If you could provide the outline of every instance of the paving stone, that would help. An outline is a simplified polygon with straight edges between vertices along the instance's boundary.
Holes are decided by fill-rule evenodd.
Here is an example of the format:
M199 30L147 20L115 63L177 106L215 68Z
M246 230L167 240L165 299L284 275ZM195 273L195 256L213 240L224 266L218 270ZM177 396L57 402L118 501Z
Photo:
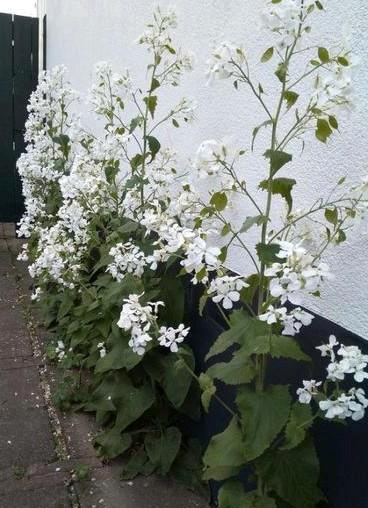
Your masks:
M0 407L0 469L16 466L25 467L36 462L46 463L54 461L55 457L54 443L47 412L44 408L22 408L8 412L3 410L3 404Z
M79 482L75 484L75 488L78 494L80 508L90 508L95 505L98 508L209 508L206 500L178 484L164 478L157 477L153 475L149 477L139 477L131 481L120 481L119 478L121 467L105 466L104 468L93 470L90 475L91 480Z
M31 348L30 341L21 309L14 304L0 304L0 321L1 325L0 334L0 358L10 358L18 356L32 356L33 353Z
M12 411L22 409L29 409L45 406L43 394L40 386L40 382L38 370L35 366L12 369L6 371L2 370L2 362L0 359L0 383L1 413L2 417L11 415Z
M13 304L17 303L18 299L18 294L17 289L15 283L15 274L11 273L0 273L0 304Z
M55 486L51 489L47 487L34 490L17 491L0 496L0 508L71 508L72 504L66 486Z

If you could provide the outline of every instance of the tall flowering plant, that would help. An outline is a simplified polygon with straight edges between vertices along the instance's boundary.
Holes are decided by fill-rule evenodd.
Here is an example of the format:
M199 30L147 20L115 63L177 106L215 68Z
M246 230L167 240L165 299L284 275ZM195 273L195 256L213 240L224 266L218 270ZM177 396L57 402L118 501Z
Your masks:
M66 68L59 67L41 75L39 87L31 97L26 138L30 145L18 163L23 182L26 210L19 227L19 234L30 239L19 256L29 262L29 271L35 282L34 298L43 310L46 324L55 332L55 339L47 351L65 372L56 398L63 409L76 402L81 409L95 413L98 423L105 429L96 438L96 447L102 456L112 458L125 452L129 457L124 472L125 477L134 477L138 472L167 474L171 470L194 483L198 483L198 447L183 436L178 426L183 412L196 420L200 408L199 392L190 373L194 367L194 355L184 343L190 329L185 323L184 288L177 276L180 266L171 251L159 252L156 247L157 235L152 227L152 210L167 212L185 222L185 196L178 200L170 192L180 177L176 168L175 150L162 146L158 138L162 125L171 124L173 130L193 120L195 104L184 98L172 105L160 104L160 94L168 87L179 87L181 76L192 68L192 56L174 45L172 34L177 20L174 12L157 9L147 29L137 42L147 50L149 60L145 83L136 84L128 71L118 75L106 61L97 64L87 103L102 124L102 134L89 133L71 111L72 101L77 100L66 78Z
M199 378L205 410L216 393L215 379L236 387L235 409L227 406L230 422L222 432L211 439L203 458L205 479L226 480L219 492L220 508L289 506L300 508L314 507L324 497L318 487L319 471L318 460L309 430L317 418L335 421L363 419L368 403L368 398L361 384L367 377L368 357L356 346L346 346L333 336L318 348L326 363L326 378L304 380L296 393L292 393L288 385L270 384L267 365L275 358L286 358L300 362L310 362L296 338L302 327L310 325L314 317L302 307L309 298L320 298L325 281L334 278L323 257L328 249L343 242L354 222L364 216L367 206L367 178L357 183L340 178L332 190L305 209L294 209L293 192L297 182L294 170L290 178L294 147L312 140L308 133L313 132L318 142L326 143L338 128L338 111L350 107L352 100L351 74L353 59L350 51L343 47L333 49L312 45L309 39L314 17L325 8L320 1L308 0L272 0L263 15L264 24L274 37L274 44L264 51L260 61L270 67L277 83L278 92L270 94L252 73L245 48L225 41L213 51L208 70L209 81L229 80L237 94L249 93L258 104L264 119L254 127L251 149L256 152L258 132L262 129L269 140L264 156L266 171L259 183L259 192L252 193L243 175L244 149L234 149L221 140L206 140L199 147L193 165L198 177L214 182L207 199L201 197L202 207L196 225L200 228L203 221L211 220L216 244L222 245L221 254L216 256L216 261L199 268L194 276L205 288L200 304L201 309L209 298L217 305L228 328L214 343L207 355L213 365ZM226 258L230 249L240 251L254 271L247 276L234 275L227 268ZM241 210L246 210L243 223L233 220L232 201L242 199ZM251 475L247 490L235 478L245 466ZM285 201L285 212L281 223L274 202L276 195ZM216 362L216 357L230 348L234 351L229 362ZM249 239L255 228L260 232L255 246ZM182 265L189 267L185 256ZM296 69L303 69L298 75Z

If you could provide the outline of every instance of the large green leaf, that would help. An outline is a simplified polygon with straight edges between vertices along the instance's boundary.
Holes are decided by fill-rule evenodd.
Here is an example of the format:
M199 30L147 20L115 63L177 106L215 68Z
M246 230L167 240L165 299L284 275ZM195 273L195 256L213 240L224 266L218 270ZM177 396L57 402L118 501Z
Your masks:
M124 368L130 370L142 361L142 357L133 352L131 348L128 346L126 338L121 336L118 340L114 340L112 346L110 346L111 342L109 342L109 346L111 349L106 355L106 356L98 360L95 369L95 373L101 374L110 370L116 370Z
M122 377L119 386L119 397L114 400L114 402L118 410L115 423L115 427L121 431L122 431L141 416L151 407L154 402L155 398L152 388L149 384L145 384L138 388L134 387L128 376Z
M164 475L168 473L180 449L181 441L181 433L179 429L175 427L169 427L163 431L159 436L152 433L146 434L145 441L145 449L150 460L155 466L155 470Z
M319 476L319 463L313 443L311 439L306 439L297 447L290 450L267 453L257 461L257 468L258 474L260 474L267 489L273 491L281 498L295 508L314 508L323 497L321 492L317 485Z
M116 457L120 455L130 447L132 443L132 439L129 433L122 433L115 428L109 430L102 433L95 438L95 443L99 449L99 455L111 459Z
M270 353L272 357L277 358L283 357L293 359L297 361L311 361L310 357L302 351L297 341L293 338L288 336L284 336L272 335L270 345Z
M235 310L230 317L230 329L220 334L215 342L206 356L206 360L227 350L227 349L235 344L243 345L247 342L252 341L254 342L254 349L258 348L255 339L255 338L261 335L269 335L269 326L265 323L255 318L250 317L244 310Z
M281 168L292 160L292 155L282 151L273 150L267 150L264 155L266 158L270 159L270 163L272 175L276 175L274 174L279 171Z
M271 180L271 191L273 195L280 195L286 200L288 207L288 213L290 213L292 206L292 196L291 194L293 187L296 183L296 179L284 178L276 178ZM260 182L259 187L263 190L267 190L269 184L268 180L264 180Z
M299 402L295 402L292 407L287 425L285 431L285 443L282 447L282 449L290 449L295 447L301 443L305 438L307 429L312 425L313 421L312 415L312 411L310 406L306 404L300 404Z
M205 466L204 479L209 479L222 480L230 477L237 473L239 469L246 461L244 457L244 446L242 432L236 417L234 417L226 429L221 433L213 436L207 448L203 458L203 462Z
M228 362L223 362L213 365L207 370L207 374L213 378L218 379L229 385L236 385L251 382L255 375L255 367L248 354L242 350L238 350L233 355L232 359Z
M244 442L244 455L248 461L252 460L260 456L271 444L286 424L290 412L291 398L288 387L289 386L278 385L269 387L264 391L255 391L247 387L242 388L237 395L236 402L241 415L245 437Z
M259 495L257 491L245 492L242 484L238 481L229 481L224 484L219 491L218 500L219 508L276 508L275 500L266 496Z

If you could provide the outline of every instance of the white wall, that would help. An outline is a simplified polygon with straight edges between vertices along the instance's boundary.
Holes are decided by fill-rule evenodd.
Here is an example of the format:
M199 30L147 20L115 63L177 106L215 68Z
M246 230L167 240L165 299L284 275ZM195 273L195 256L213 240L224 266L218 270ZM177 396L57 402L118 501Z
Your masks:
M7 13L19 15L26 16L36 17L37 13L37 0L0 0L0 13Z
M252 128L263 120L257 105L245 91L235 94L228 80L207 88L204 73L204 66L213 42L224 40L243 42L248 51L248 56L272 100L273 82L263 79L268 67L259 63L259 55L268 46L258 26L258 17L265 4L263 0L175 0L180 23L177 36L182 45L196 53L196 70L183 82L182 93L199 101L198 120L192 127L172 133L165 134L181 152L184 158L192 156L200 141L204 139L232 136L234 142L249 149ZM142 31L155 3L149 0L47 0L48 35L47 48L48 67L63 63L69 68L72 85L83 91L88 87L94 61L110 60L119 68L130 67L133 75L143 76L146 53L133 42ZM368 49L368 4L360 0L328 0L328 14L321 14L315 32L320 40L335 41L342 29L351 33L352 46L363 62L356 74L356 110L340 121L342 131L325 148L311 137L302 157L295 149L293 171L298 180L297 206L305 207L312 203L317 195L328 189L343 175L358 179L367 172L367 148L366 123L368 116L368 68L366 64ZM311 309L368 339L368 264L366 227L358 227L347 243L332 252L328 260L336 276L335 280L328 284L321 300L309 303ZM262 156L265 138L260 137L256 154L244 159L244 176L250 183L258 181L267 168ZM246 261L233 254L230 264L232 268L249 273ZM253 211L244 209L238 215L253 215ZM168 1L162 0L161 6L170 5Z

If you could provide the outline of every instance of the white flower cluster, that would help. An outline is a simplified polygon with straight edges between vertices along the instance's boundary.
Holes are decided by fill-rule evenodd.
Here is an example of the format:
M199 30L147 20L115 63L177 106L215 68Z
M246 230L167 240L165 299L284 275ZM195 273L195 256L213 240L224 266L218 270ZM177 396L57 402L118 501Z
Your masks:
M321 381L312 380L308 381L304 380L303 387L297 390L299 402L303 404L308 404L316 397L319 401L319 409L324 412L324 416L329 419L335 418L344 419L351 417L355 422L363 418L365 414L365 410L368 406L368 400L363 389L353 387L346 393L340 390L337 383L335 392L330 397L326 397L326 393L320 391ZM353 375L354 380L359 384L368 378L368 373L365 369L368 364L368 355L364 355L357 346L346 346L339 343L334 335L329 336L329 343L316 347L320 351L322 357L328 357L330 361L327 367L327 382L338 382L344 380L347 374Z
M106 347L104 342L101 342L97 344L97 349L99 353L101 359L105 357L107 352L106 351Z
M347 108L351 106L353 101L352 94L353 94L352 73L353 66L349 58L344 56L345 57L340 57L344 63L344 66L339 62L338 58L332 60L325 65L327 72L319 74L315 81L315 90L313 96L317 107L323 111L329 111L333 112L333 109L337 107L343 107Z
M213 50L211 57L207 62L208 68L207 74L209 82L213 79L226 79L232 76L238 76L240 69L246 60L245 50L241 46L237 46L226 41L224 41Z
M301 331L302 326L309 326L313 320L314 316L311 314L298 307L292 310L288 313L287 307L276 308L275 309L273 305L269 305L266 312L260 315L259 319L268 323L269 324L273 324L279 322L284 326L282 333L283 335L294 336Z
M279 241L280 250L276 256L285 261L281 263L273 263L272 266L265 270L265 276L271 278L270 285L270 292L273 297L280 298L281 304L289 302L295 305L300 305L303 303L305 294L312 294L320 290L323 281L332 277L330 273L328 265L324 263L315 264L312 256L303 247L284 241Z
M224 309L231 309L234 303L240 301L240 291L244 288L249 286L240 276L228 276L224 275L226 276L217 277L211 281L209 287L207 291L208 294L215 303L221 303Z
M115 280L122 281L127 273L132 274L137 277L141 277L147 264L146 256L140 248L133 243L132 239L124 244L120 243L110 249L109 254L113 259L113 262L109 264L106 271L110 273Z
M339 346L335 336L331 335L329 339L329 343L318 347L321 352L321 357L330 357L330 362L327 368L327 379L334 381L340 381L344 380L347 374L352 374L356 382L360 383L368 378L368 374L365 370L368 364L368 355L364 355L357 346L346 346L342 343L335 353L334 348Z
M113 72L112 65L107 62L98 62L94 68L94 84L89 92L88 103L92 105L95 113L106 116L113 123L114 118L111 112L113 108L124 107L123 99L125 99L132 91L132 83L128 71L123 75Z
M63 341L62 340L58 340L55 348L55 352L59 361L63 360L63 359L65 356L65 346Z
M277 47L281 50L289 46L293 45L299 32L300 25L302 20L304 21L309 7L315 3L314 0L280 0L282 1L270 3L268 8L263 13L262 18L265 28L266 28L277 35Z
M284 327L282 334L293 336L299 332L302 326L307 326L311 324L313 315L301 309L299 305L302 305L306 294L314 294L320 290L323 281L332 277L330 273L328 265L325 263L314 264L314 257L307 253L306 249L298 245L284 241L279 241L280 249L277 256L285 262L275 263L265 270L265 276L271 278L270 285L270 293L272 297L279 299L282 307L276 309L273 305L269 305L265 313L259 316L260 320L265 321L269 324L280 322ZM288 301L294 305L298 305L298 307L288 313L287 308L283 306Z
M25 140L28 144L25 153L22 154L17 163L17 168L22 181L22 188L25 201L25 213L19 224L18 235L28 238L34 232L39 230L46 223L53 219L49 209L48 203L53 194L58 181L64 172L69 172L68 160L65 155L66 143L71 148L74 142L80 139L79 119L71 113L67 114L67 108L77 99L77 95L66 81L66 68L61 66L53 68L50 72L42 72L39 77L39 84L37 88L31 95L28 107L29 116L26 123ZM70 153L70 158L74 155Z
M180 49L176 51L173 47L170 30L177 27L177 17L174 10L168 10L164 13L158 6L154 12L154 18L152 23L148 24L145 32L138 38L137 43L146 45L148 50L156 56L155 60L162 62L163 70L160 74L161 84L166 83L177 86L183 72L192 70L193 66L193 55L190 53L185 53Z
M131 294L129 298L124 300L119 320L117 325L125 331L129 331L131 335L129 345L136 354L140 355L144 355L147 346L155 337L161 346L167 347L173 352L178 352L178 344L182 343L189 332L189 328L187 328L182 324L177 328L163 326L158 328L157 320L158 310L160 306L164 306L164 303L160 301L154 302L148 302L144 305L140 304L140 299L143 295Z

